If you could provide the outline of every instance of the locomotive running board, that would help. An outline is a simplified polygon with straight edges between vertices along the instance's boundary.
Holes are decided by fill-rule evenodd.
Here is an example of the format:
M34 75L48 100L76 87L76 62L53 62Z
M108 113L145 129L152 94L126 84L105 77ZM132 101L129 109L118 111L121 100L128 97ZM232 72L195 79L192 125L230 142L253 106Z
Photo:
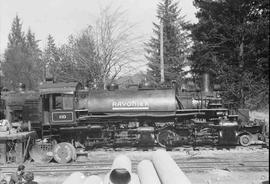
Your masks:
M96 119L98 118L99 119L117 118L142 118L146 117L151 118L172 118L176 117L176 115L175 113L167 114L169 113L163 114L152 114L146 113L148 114L112 114L96 115L92 115L80 117L79 120Z
M92 114L94 115L89 115L77 118L80 120L99 119L119 118L167 118L186 117L191 117L202 116L209 112L225 112L228 110L226 109L180 109L175 112L162 112L142 113L118 113L111 113L99 115Z
M219 116L228 111L228 109L224 109L218 108L216 109L180 109L176 111L176 117L205 117L207 115L211 114L213 112L217 114L214 116Z
M198 112L225 112L229 110L225 108L215 108L213 109L180 109L176 111L176 115L178 113L183 113Z

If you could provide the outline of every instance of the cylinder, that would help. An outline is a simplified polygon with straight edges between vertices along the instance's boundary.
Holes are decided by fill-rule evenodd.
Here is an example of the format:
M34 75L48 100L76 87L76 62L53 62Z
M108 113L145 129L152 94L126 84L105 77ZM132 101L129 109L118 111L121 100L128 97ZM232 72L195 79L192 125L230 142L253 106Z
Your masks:
M114 159L111 170L110 171L105 177L104 182L104 184L129 184L131 180L131 169L132 169L131 165L131 161L127 156L123 155L119 155Z
M102 179L98 176L97 175L93 175L88 177L84 180L83 184L103 184L103 183Z
M179 167L178 167L176 163L171 157L165 150L158 150L153 153L152 160L154 166L156 170L162 184L191 184L190 180L189 180Z
M161 184L161 183L158 176L156 171L151 161L149 160L144 160L140 162L137 167L137 171L141 184Z
M210 74L208 73L204 73L202 76L202 92L203 92L207 93L211 91L210 86Z
M76 183L80 184L84 182L85 178L84 174L83 174L80 172L75 172L73 173L67 178L66 179L63 183L64 184L72 184Z

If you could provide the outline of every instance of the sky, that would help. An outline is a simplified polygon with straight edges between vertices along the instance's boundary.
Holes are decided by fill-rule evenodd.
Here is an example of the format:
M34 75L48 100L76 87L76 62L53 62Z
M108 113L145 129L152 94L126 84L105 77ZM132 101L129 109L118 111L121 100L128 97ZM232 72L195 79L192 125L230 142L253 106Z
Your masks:
M125 11L128 20L131 24L135 24L136 33L141 36L142 34L148 41L152 33L153 25L152 23L157 21L156 15L157 5L162 0L0 0L0 56L2 56L7 46L8 40L8 35L11 30L12 22L17 13L22 22L22 29L25 33L30 28L35 35L37 40L40 40L39 45L42 50L45 48L48 35L50 34L55 38L55 43L59 46L67 42L67 39L70 35L79 33L82 30L90 25L94 25L95 21L98 17L100 10L104 7L110 5L114 8L119 8ZM193 5L193 0L179 0L179 6L182 10L182 15L186 15L186 20L194 23L198 21L195 16L196 9Z

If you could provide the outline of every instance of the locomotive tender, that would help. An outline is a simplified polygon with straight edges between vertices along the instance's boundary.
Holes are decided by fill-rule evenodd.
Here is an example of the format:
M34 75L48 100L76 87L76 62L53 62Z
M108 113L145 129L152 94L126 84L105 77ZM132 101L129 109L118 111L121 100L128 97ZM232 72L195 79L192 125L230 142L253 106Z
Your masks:
M70 142L76 147L86 147L91 148L99 146L119 146L123 145L134 146L152 146L159 145L165 147L170 147L188 144L196 145L201 144L239 144L247 146L255 139L261 138L263 134L261 125L255 125L249 128L239 125L238 115L230 114L229 109L223 107L219 92L211 90L208 75L203 76L204 82L201 91L181 91L177 94L175 88L160 89L143 86L135 88L119 89L115 86L110 86L109 90L87 90L79 83L74 82L66 83L60 83L46 82L39 87L39 91L33 92L22 91L17 93L8 92L1 95L6 102L6 116L11 122L14 121L14 108L17 104L16 114L20 114L21 121L26 123L30 122L32 129L35 129L41 139L48 138L54 142ZM19 100L15 100L16 93Z

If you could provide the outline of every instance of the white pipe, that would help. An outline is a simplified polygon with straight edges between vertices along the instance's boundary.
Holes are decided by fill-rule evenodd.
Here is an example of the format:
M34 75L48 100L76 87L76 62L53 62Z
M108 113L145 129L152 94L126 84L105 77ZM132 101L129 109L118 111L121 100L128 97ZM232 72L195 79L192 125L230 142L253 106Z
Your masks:
M140 180L137 174L133 173L131 175L131 180L129 184L141 184Z
M83 174L80 172L75 172L73 173L68 177L66 179L63 183L64 184L82 184L84 182L85 178L84 174Z
M103 184L103 183L102 179L98 176L97 175L93 175L88 177L84 180L83 184Z
M171 157L165 150L158 150L154 152L152 158L153 163L162 184L191 184L190 180L189 180L179 167L178 167L176 163Z
M105 175L103 184L141 184L140 180L137 174L133 173L131 173L131 178L129 182L127 183L119 181L114 183L110 180L110 176L109 178L110 173L109 173Z
M129 158L127 156L123 155L119 155L114 159L111 170L105 177L104 182L104 184L129 184L131 180L131 162Z
M158 176L156 171L151 161L149 160L144 160L140 162L137 167L137 171L141 184L161 184L161 183Z

